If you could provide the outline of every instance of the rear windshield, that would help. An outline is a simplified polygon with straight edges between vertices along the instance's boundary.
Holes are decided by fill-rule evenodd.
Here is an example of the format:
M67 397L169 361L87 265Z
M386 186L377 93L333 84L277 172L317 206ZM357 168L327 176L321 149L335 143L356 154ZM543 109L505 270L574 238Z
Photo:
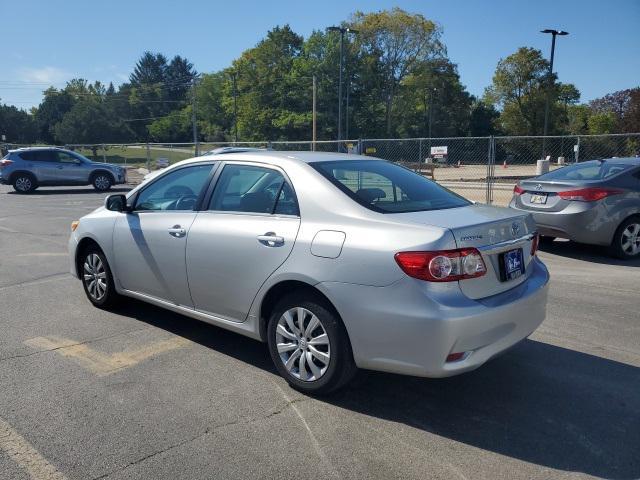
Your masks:
M634 167L634 165L618 163L607 161L590 161L568 166L552 171L537 177L540 180L581 180L594 181L606 179L613 176L621 173Z
M414 172L405 168L385 161L375 160L343 160L339 161L315 162L309 164L356 202L374 211L382 213L400 213L454 208L470 205L469 201Z

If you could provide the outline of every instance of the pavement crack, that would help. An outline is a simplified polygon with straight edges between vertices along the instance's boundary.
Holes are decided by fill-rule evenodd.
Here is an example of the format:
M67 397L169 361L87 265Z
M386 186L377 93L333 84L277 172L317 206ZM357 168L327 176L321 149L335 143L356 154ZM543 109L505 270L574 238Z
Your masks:
M14 283L0 286L0 291L3 290L15 287L28 286L33 284L37 284L38 282L50 280L58 277L70 275L68 271L58 272L42 276L35 279Z

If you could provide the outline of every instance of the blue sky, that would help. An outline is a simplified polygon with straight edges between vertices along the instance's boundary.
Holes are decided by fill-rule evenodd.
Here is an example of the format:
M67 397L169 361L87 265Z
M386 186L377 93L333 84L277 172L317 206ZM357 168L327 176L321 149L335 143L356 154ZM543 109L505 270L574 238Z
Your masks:
M78 77L120 84L126 79L143 50L159 51L170 57L178 53L191 60L199 72L210 72L225 67L244 50L256 44L272 26L289 23L295 31L305 36L311 32L345 20L355 10L372 11L398 6L436 21L442 26L449 56L458 66L462 81L473 95L480 95L490 82L497 62L521 46L540 48L548 57L551 38L538 32L545 27L569 30L570 36L559 38L554 69L562 81L575 83L582 93L582 100L587 101L613 91L640 85L640 0L493 0L351 1L347 0L295 1L185 1L180 2L137 0L100 2L49 0L0 0L0 101L25 108L39 103L44 83L62 86L69 78Z

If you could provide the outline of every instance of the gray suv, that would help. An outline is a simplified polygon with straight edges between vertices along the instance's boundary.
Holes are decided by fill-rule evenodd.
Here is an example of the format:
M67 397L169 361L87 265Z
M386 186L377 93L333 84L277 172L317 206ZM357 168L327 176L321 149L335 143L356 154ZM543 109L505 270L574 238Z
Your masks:
M120 166L104 163L94 162L75 152L59 148L43 147L12 149L0 162L0 183L13 185L14 189L19 193L27 193L31 192L40 186L59 186L92 185L99 191L106 191L116 184L126 183L126 170Z

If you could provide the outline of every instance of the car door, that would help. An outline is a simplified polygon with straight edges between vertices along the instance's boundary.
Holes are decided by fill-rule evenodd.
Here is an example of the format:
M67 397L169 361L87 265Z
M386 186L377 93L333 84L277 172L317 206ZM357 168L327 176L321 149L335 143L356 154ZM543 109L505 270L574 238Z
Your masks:
M57 170L57 175L59 183L64 184L88 184L89 168L82 161L70 153L62 151L58 151L57 154L58 161Z
M185 166L161 175L146 186L133 198L133 212L123 213L116 219L113 236L113 245L115 254L116 278L124 289L162 299L178 305L192 307L186 275L185 250L190 228L196 215L196 209L202 193L208 184L214 167L213 163L199 164Z
M275 168L255 164L228 162L222 167L206 208L199 212L190 230L186 258L191 297L197 310L233 321L244 321L254 298L261 286L268 278L288 257L293 247L300 223L299 211L293 188L283 172Z

